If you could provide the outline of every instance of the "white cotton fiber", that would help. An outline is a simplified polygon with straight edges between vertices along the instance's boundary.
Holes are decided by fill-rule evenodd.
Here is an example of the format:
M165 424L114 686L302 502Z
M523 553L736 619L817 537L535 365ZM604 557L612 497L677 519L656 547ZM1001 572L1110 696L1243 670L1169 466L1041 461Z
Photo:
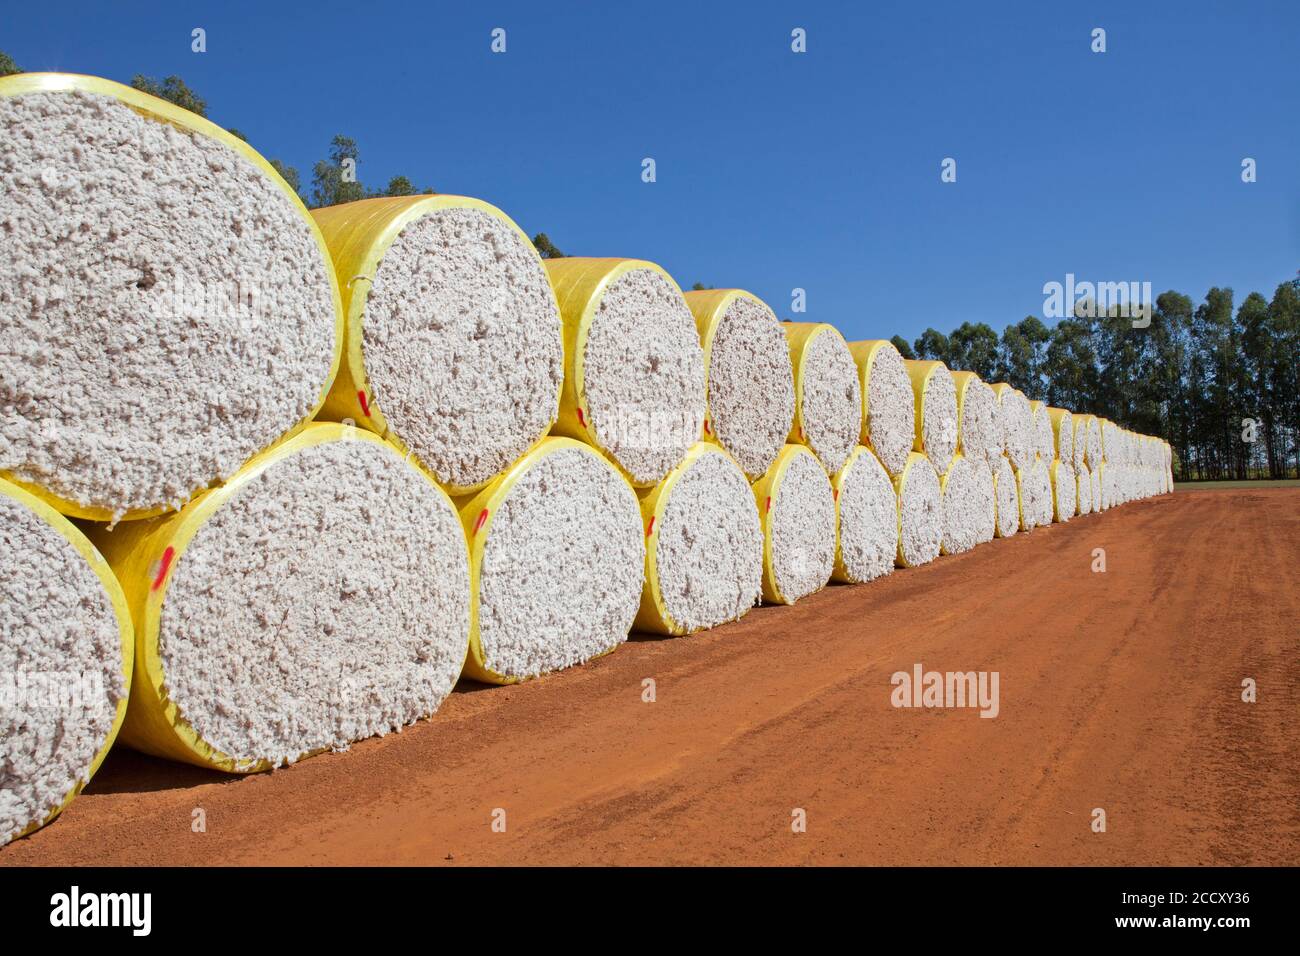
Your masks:
M114 731L118 705L127 692L123 655L122 628L130 624L119 617L104 582L68 539L14 494L14 486L0 481L0 846L31 826L43 823L75 789L88 781L92 764Z
M751 479L762 475L776 458L790 430L794 412L795 397L792 370L782 327L774 313L761 300L739 293L728 302L713 331L708 358L707 380L709 412L706 427ZM687 292L687 302L696 312L696 297L709 296L710 292Z
M1013 467L1005 456L996 456L991 462L991 469L994 482L994 491L996 506L996 536L1002 538L1010 537L1017 533L1020 527L1019 500L1018 484Z
M315 750L345 748L353 741L394 731L436 711L459 677L469 639L469 562L459 516L430 479L384 442L350 437L301 446L240 480L228 497L200 526L169 572L159 623L158 648L168 695L202 740L240 765L290 763Z
M618 275L605 287L590 326L583 357L583 377L589 422L597 443L639 486L656 484L678 463L701 434L705 411L704 362L695 322L678 287L655 268L633 268Z
M310 417L319 406L334 368L338 316L333 272L306 214L270 173L224 142L148 118L111 96L81 92L35 92L0 98L0 232L6 243L0 262L0 470L63 499L62 510L103 519L180 506L196 492L233 474L252 456Z
M637 499L623 478L594 450L568 442L532 462L514 483L481 533L487 534L479 576L478 632L485 664L489 671L508 679L524 679L578 664L613 649L626 639L639 606L644 572L645 539Z
M558 308L546 274L531 244L506 220L478 207L435 208L405 225L381 257L364 304L363 353L373 402L381 409L388 429L439 481L452 488L477 488L505 469L543 435L555 419L563 373L563 345Z
M978 472L985 467L983 461L974 461L958 453L953 459L948 471L941 480L942 520L941 550L943 554L956 554L969 550L981 541L981 535L986 522L986 501Z
M913 452L903 472L893 480L899 504L900 526L900 539L896 563L901 567L914 567L931 562L940 554L944 529L942 498L938 476L924 454Z
M891 477L901 472L913 447L915 431L915 410L911 384L904 361L894 345L885 339L849 343L850 351L858 368L864 408L860 441L872 450Z
M838 521L837 552L833 577L840 581L858 583L872 580L893 571L898 545L898 524L897 501L890 477L876 456L866 447L859 445L833 481Z
M768 494L759 503L760 509L767 512L764 524L768 540L769 565L765 570L764 595L766 600L789 604L822 589L831 577L835 555L836 512L832 486L816 457L805 447L786 445L764 480L756 484L756 490L767 484Z
M680 465L681 473L663 493L662 511L655 525L655 569L662 602L678 633L690 633L739 619L760 600L763 562L763 534L757 509L745 475L728 455L712 446Z

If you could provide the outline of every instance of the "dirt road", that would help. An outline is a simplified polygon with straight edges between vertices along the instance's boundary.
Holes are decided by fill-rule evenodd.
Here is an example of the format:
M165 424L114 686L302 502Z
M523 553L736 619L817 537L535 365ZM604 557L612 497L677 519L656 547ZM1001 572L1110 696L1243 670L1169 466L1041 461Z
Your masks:
M637 640L593 664L516 688L461 688L433 719L394 735L266 775L234 779L117 750L84 796L55 824L0 851L0 865L55 863L760 864L1300 864L1300 489L1172 495L1036 531L864 586L831 588L792 608L760 608L739 623L681 640ZM975 709L902 709L891 706L891 674L924 670L999 672L999 714L984 720ZM1243 679L1257 682L1257 703L1241 701ZM206 812L206 833L191 832L196 807ZM1105 810L1105 833L1093 832L1094 808ZM1092 571L1096 548L1105 549L1106 572ZM792 832L797 808L806 814L806 832ZM643 702L645 679L654 679L655 701ZM504 810L505 833L492 830L497 809Z

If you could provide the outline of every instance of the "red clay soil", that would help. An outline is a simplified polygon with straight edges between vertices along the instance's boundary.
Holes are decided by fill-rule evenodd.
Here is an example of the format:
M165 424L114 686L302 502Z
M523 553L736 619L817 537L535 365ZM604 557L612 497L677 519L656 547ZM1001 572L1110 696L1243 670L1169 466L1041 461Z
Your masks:
M0 851L0 864L1299 864L1300 853L1300 489L1170 495L1025 534L859 587L832 587L793 608L758 608L739 623L685 639L638 640L587 666L513 688L462 687L431 721L269 774L238 779L116 750L86 793L56 823ZM1000 714L983 720L974 709L895 709L890 677L919 663L929 670L999 672ZM1257 681L1258 702L1241 701L1244 678ZM795 807L806 811L807 832L791 832ZM1092 832L1093 808L1105 809L1106 832ZM191 832L194 809L206 812L206 833ZM1092 572L1095 548L1105 548L1106 573ZM654 678L657 700L642 702L645 678ZM505 833L491 828L496 808L505 810Z

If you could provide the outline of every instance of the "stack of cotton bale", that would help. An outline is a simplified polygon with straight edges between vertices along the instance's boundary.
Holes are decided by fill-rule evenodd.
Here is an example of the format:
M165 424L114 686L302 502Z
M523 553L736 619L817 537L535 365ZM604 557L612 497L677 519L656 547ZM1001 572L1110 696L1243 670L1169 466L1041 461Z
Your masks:
M440 195L365 200L310 212L258 153L215 125L145 94L95 78L32 74L1 79L0 221L13 240L0 272L0 556L0 674L14 683L14 704L1 720L0 843L50 821L88 781L115 739L148 753L235 773L264 770L398 729L434 712L460 677L507 684L566 668L618 648L632 628L680 636L738 619L760 601L788 605L836 581L857 584L1035 526L1173 488L1169 446L933 362L908 362L884 339L850 343L829 323L784 323L756 296L738 289L684 293L662 268L643 259L542 259L507 213L479 199Z
M319 227L276 172L246 144L205 120L138 91L91 77L27 74L0 79L0 124L6 144L0 218L16 242L0 266L0 366L0 469L4 474L5 580L25 582L23 599L0 604L23 613L0 628L2 670L27 687L16 710L0 808L0 842L51 818L87 782L114 736L138 749L234 771L260 769L401 727L433 712L459 676L469 630L469 561L458 515L432 477L390 445L348 427L311 424L335 381L344 344L344 315L330 254ZM80 531L59 514L83 520Z

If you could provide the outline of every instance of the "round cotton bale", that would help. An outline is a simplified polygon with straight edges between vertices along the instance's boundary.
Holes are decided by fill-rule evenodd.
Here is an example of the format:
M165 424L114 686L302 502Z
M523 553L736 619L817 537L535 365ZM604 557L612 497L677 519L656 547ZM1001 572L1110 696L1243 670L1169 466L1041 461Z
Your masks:
M1098 463L1096 468L1089 469L1090 482L1091 486L1091 509L1094 514L1104 510L1104 504L1102 490L1102 481L1101 477L1102 463Z
M763 559L763 533L747 477L733 459L717 445L703 441L696 444L660 484L641 495L641 515L646 531L645 580L633 629L657 634L683 635L737 620L750 610L761 598Z
M1119 450L1118 428L1113 423L1106 419L1098 419L1099 427L1099 437L1101 453L1100 457L1103 462L1109 462L1113 460L1118 463L1120 459Z
M1034 451L1043 460L1045 464L1049 464L1056 457L1055 450L1055 436L1048 408L1044 402L1038 401L1030 401L1032 423Z
M1054 456L1070 467L1072 474L1075 469L1074 460L1074 426L1072 413L1068 410L1059 408L1049 407L1047 410L1053 433L1053 446Z
M996 515L997 507L992 464L986 460L972 462L976 467L976 478L977 492L980 502L977 512L978 521L977 532L977 543L985 543L993 540L996 534Z
M1016 534L1020 527L1020 516L1018 484L1013 467L1004 455L994 457L990 463L994 486L995 512L995 533L997 538L1007 538Z
M626 640L640 606L646 561L645 529L637 496L621 473L593 447L573 439L552 437L543 440L478 494L461 502L461 516L469 541L473 601L468 653L463 675L486 683L511 684L576 665L614 650Z
M1091 474L1085 465L1076 472L1075 480L1076 488L1076 512L1079 516L1090 514L1093 510Z
M687 291L684 297L693 316L703 350L707 403L703 426L705 439L726 449L751 481L761 476L774 461L792 426L795 405L793 375L783 328L773 311L760 299L741 289Z
M942 362L905 360L905 364L913 389L915 413L914 451L925 453L938 474L946 472L957 449L958 439L958 412L956 388L952 375Z
M942 496L939 480L930 461L923 453L913 452L902 472L893 479L898 505L900 535L896 562L899 567L909 568L931 563L940 553L943 541L944 527Z
M82 533L50 505L12 483L0 480L0 685L0 840L0 846L48 823L65 809L93 776L114 741L125 715L134 647L132 625L124 594L107 564Z
M604 451L636 489L655 486L680 462L701 434L705 415L704 357L694 318L677 284L661 267L647 261L631 259L565 258L544 261L559 304L564 326L564 381L559 415L552 433L577 438Z
M1029 402L1022 392L1005 383L995 383L990 386L998 399L1006 455L1015 469L1025 467L1034 458L1032 415Z
M957 554L971 549L982 541L990 503L978 472L987 469L983 460L968 459L959 452L953 458L948 470L940 480L942 519L941 554Z
M1040 458L1037 463L1042 466L1034 470L1034 479L1038 484L1039 513L1035 522L1036 526L1048 526L1053 523L1054 513L1054 496L1050 468L1050 463Z
M1101 420L1090 414L1087 418L1087 432L1085 462L1090 470L1095 472L1103 460L1101 437Z
M68 515L103 521L146 517L181 507L195 493L232 475L256 453L305 425L320 408L338 366L343 332L339 293L321 235L295 193L254 149L214 124L184 109L111 81L85 76L32 73L0 78L0 137L6 146L0 164L0 224L7 239L0 274L0 471Z
M990 386L985 383L974 372L956 371L951 373L955 385L958 411L958 451L970 459L986 462L994 455L1002 454L1003 439L997 398Z
M823 588L833 573L836 548L836 507L831 483L817 457L804 445L786 444L767 473L752 486L764 532L763 599L768 603L788 605Z
M848 344L857 367L863 404L862 426L859 440L873 452L891 477L901 472L912 449L915 432L915 407L911 384L904 362L896 347L889 340L865 340Z
M563 344L558 306L541 260L530 240L503 211L483 201L462 196L436 195L368 199L312 211L326 239L341 287L346 321L346 358L323 411L325 417L353 422L383 436L425 468L454 496L477 491L531 447L555 421L563 375Z
M1060 523L1067 522L1076 513L1077 503L1077 482L1071 466L1065 462L1058 459L1052 461L1049 468L1052 496L1052 511L1051 520Z
M1086 459L1088 440L1088 420L1090 416L1072 413L1071 458L1071 463L1075 472L1079 473L1087 466Z
M784 326L793 370L796 400L794 422L787 441L810 447L829 476L837 473L844 465L857 442L862 428L863 403L857 365L843 337L835 327L825 323L799 323L785 322Z
M1042 524L1044 514L1048 514L1048 523L1050 523L1051 498L1050 479L1046 473L1046 467L1040 459L1034 458L1031 463L1022 468L1015 469L1016 484L1019 498L1019 526L1021 531L1030 531Z
M893 569L898 547L899 532L897 502L892 482L885 468L868 447L857 445L843 468L832 479L837 519L836 552L832 578L839 582L862 583L890 573Z
M470 576L464 533L453 504L427 473L407 463L396 449L368 431L337 424L317 424L256 457L229 482L194 499L177 514L96 531L96 540L122 582L136 627L135 667L122 741L139 751L233 773L262 771L403 727L436 711L461 674L470 623Z

